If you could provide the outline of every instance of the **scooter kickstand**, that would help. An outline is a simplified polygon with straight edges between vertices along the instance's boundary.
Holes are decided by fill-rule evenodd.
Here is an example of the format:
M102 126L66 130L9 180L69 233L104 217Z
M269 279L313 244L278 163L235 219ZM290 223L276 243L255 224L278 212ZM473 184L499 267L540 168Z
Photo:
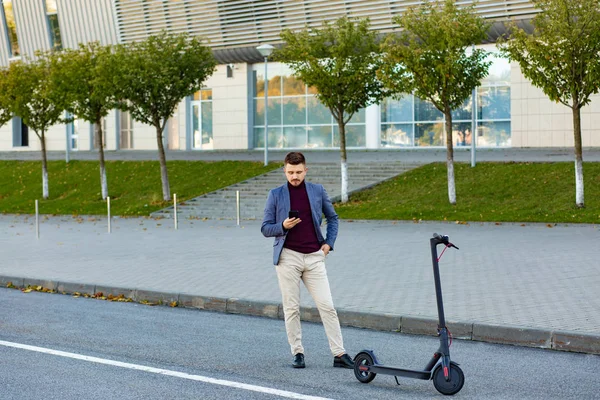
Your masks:
M397 385L400 385L399 380L398 382L397 376L394 376L394 377L396 381Z

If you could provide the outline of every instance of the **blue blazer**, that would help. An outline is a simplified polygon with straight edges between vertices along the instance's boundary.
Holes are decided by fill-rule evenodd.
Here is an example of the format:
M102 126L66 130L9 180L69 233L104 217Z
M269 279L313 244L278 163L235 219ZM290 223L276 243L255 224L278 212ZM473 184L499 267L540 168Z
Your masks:
M287 181L285 184L270 191L264 211L264 216L261 228L262 234L266 237L274 237L273 252L273 260L274 266L278 264L279 260L288 231L283 228L283 222L288 216L290 209L290 196ZM315 231L320 245L327 243L333 250L338 231L338 216L323 186L319 184L314 184L309 182L305 182L313 219ZM327 221L327 237L324 239L321 229L322 215L324 214Z

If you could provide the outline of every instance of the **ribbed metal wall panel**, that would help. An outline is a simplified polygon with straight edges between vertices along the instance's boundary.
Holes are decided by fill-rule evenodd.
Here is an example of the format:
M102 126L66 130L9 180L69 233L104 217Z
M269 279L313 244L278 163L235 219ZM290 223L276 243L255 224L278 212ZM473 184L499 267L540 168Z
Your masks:
M50 41L48 27L46 17L44 1L28 0L13 0L13 8L15 16L19 45L21 52L21 57L25 59L30 58L35 58L35 52L39 50L50 50Z
M277 43L281 42L279 34L283 28L300 29L306 27L320 27L324 20L332 21L344 15L355 17L369 17L374 30L388 32L397 28L392 20L394 16L401 15L410 6L418 5L422 1L406 0L202 0L114 0L115 10L119 33L123 42L139 40L165 29L174 32L185 32L206 38L213 50L236 49L252 46L262 42ZM504 21L511 18L522 19L531 18L537 11L530 0L481 0L477 3L476 11L485 18L496 21ZM473 1L458 1L459 6L471 5Z
M76 48L79 43L85 43L97 40L103 44L118 44L118 32L116 26L113 0L57 0L57 10L63 47ZM34 59L36 50L50 50L50 35L44 0L13 0L13 7L21 56L24 59ZM4 22L0 21L1 36L0 44L0 65L8 66L9 53Z
M5 21L3 17L3 8L0 12L0 66L4 66L8 65L9 51L9 44L7 34Z
M99 41L102 45L114 44L118 43L117 31L114 16L112 0L57 0L59 22L63 41L63 47L70 48L76 48L79 43L85 43L95 41Z

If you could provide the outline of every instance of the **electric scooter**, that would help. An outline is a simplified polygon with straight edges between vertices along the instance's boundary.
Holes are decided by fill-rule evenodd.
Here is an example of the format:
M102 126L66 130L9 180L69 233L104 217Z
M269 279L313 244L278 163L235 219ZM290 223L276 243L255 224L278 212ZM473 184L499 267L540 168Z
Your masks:
M439 321L438 326L438 335L440 339L440 346L423 370L413 370L381 365L372 350L363 350L354 357L354 374L361 383L369 383L379 374L394 375L397 384L399 385L398 376L426 380L433 380L434 387L441 393L445 395L454 395L462 389L464 382L464 374L459 365L450 359L449 346L449 332L446 326L443 304L438 261L448 247L459 248L450 242L448 236L444 236L434 233L430 241ZM438 258L437 247L440 243L446 246Z

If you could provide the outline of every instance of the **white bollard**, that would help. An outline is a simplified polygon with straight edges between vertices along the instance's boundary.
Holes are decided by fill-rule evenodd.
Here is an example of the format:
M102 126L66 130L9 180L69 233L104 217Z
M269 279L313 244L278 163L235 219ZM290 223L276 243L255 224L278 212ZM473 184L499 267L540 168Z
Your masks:
M110 197L107 197L107 209L108 227L108 233L111 233L111 218L110 201Z
M238 189L236 192L236 209L237 221L237 225L240 226L240 193Z
M38 200L35 200L35 207L36 231L36 238L39 239L39 215L38 204Z
M174 227L176 231L178 228L178 224L177 207L177 197L175 193L174 196Z

